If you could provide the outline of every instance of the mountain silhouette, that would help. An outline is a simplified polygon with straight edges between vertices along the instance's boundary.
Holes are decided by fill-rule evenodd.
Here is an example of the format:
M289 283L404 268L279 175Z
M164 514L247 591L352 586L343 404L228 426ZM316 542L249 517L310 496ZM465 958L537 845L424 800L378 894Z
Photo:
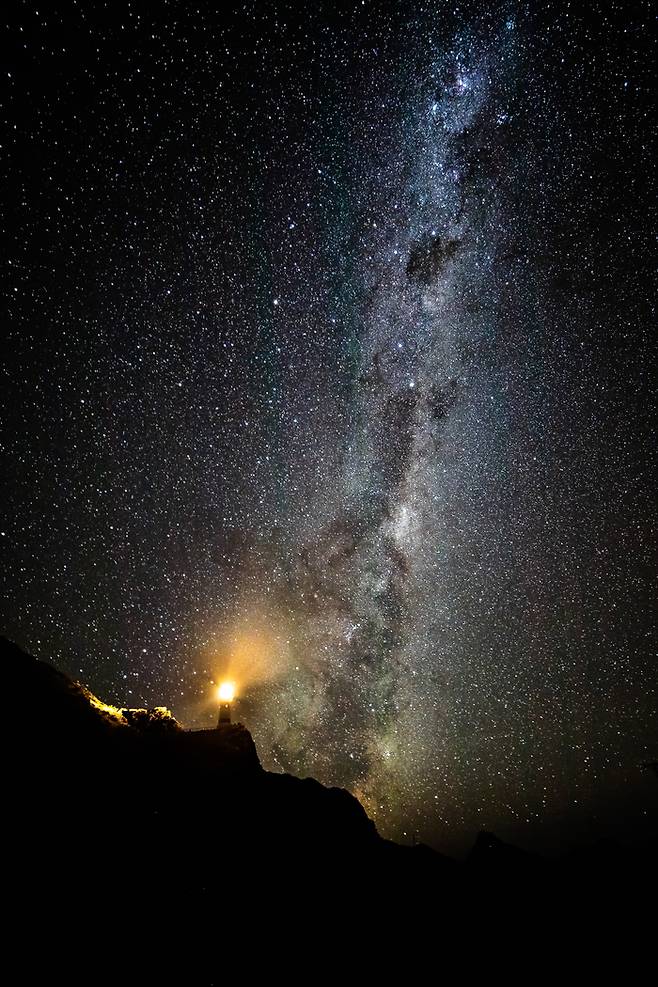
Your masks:
M196 967L195 982L214 983L211 958L199 945L203 937L217 937L217 923L242 935L245 923L282 923L290 913L309 922L318 909L334 908L333 917L351 914L354 921L436 922L457 943L485 924L529 922L533 934L540 934L539 914L572 914L578 901L578 922L598 907L609 909L611 901L637 901L656 882L656 845L634 852L612 844L600 844L552 861L501 842L494 834L481 833L466 861L459 863L423 845L401 846L381 837L357 799L344 790L263 769L250 732L238 722L212 730L186 731L166 709L134 710L113 708L45 662L31 657L6 640L0 642L6 701L3 715L5 898L14 908L41 916L41 928L86 929L86 936L101 936L101 950L111 948L111 939L159 942L166 928ZM65 963L70 982L77 982Z
M331 874L373 870L414 868L416 859L439 872L453 871L456 862L424 847L403 847L382 838L356 798L343 789L326 787L313 780L263 770L251 734L241 723L224 725L220 729L187 731L165 709L135 710L113 708L45 662L31 657L4 639L0 651L6 692L14 698L3 720L5 748L12 751L8 772L17 827L23 838L33 825L40 832L47 817L49 834L63 845L74 843L77 854L101 855L106 865L123 871L166 868L168 884L184 894L201 893L212 881L212 873L220 871L224 882L254 866L281 877L310 864ZM209 853L202 862L192 859L191 846L206 845Z

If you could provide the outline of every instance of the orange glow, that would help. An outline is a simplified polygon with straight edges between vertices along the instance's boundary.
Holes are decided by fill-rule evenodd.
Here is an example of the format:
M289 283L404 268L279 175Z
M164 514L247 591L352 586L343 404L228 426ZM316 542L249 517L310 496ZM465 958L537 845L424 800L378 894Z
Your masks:
M218 697L221 702L230 702L234 699L236 690L235 689L235 685L231 682L224 682L219 686L218 693Z
M215 668L214 682L216 689L228 681L242 697L253 685L277 679L283 675L290 663L289 650L289 634L275 615L265 618L262 614L250 613L227 630L224 634L212 636L206 645L207 663Z
M227 670L233 673L239 681L249 683L262 681L271 677L273 670L273 660L277 649L272 633L253 625L248 628L237 627L228 643L227 652Z

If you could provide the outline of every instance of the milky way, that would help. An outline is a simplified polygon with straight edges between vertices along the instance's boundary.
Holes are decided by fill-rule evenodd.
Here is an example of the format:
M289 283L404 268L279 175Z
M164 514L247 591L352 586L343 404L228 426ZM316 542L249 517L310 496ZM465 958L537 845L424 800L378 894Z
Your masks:
M522 839L523 827L605 829L629 791L641 804L652 784L639 765L658 754L653 593L655 559L646 204L648 68L642 57L643 14L597 8L587 20L570 10L541 16L518 4L449 11L411 4L317 5L311 12L279 3L241 7L224 18L165 4L147 21L129 9L103 20L66 6L12 22L6 148L10 354L6 365L4 633L87 683L105 699L131 705L167 703L192 727L212 723L212 684L225 672L238 681L240 714L252 729L264 765L347 787L358 795L385 834L457 848L484 827Z

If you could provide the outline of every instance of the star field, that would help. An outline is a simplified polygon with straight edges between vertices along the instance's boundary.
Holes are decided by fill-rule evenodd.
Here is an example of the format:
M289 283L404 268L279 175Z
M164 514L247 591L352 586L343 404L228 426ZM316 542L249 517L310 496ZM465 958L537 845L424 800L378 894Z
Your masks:
M655 465L651 283L648 4L568 4L319 3L305 6L277 1L226 8L164 3L17 5L6 15L2 150L6 356L3 371L3 632L33 653L52 660L106 700L132 706L166 704L190 727L214 722L213 683L227 673L238 685L238 713L253 733L264 765L351 789L387 836L459 849L481 828L524 841L522 833L605 832L618 820L642 812L653 781L639 766L658 755L655 613Z

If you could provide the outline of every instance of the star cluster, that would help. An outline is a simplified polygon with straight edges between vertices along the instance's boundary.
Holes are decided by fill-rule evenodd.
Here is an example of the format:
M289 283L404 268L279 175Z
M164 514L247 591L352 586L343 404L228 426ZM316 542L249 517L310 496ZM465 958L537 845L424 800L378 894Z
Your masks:
M649 17L644 5L546 6L393 2L241 4L224 11L162 0L148 13L137 4L16 6L7 17L3 152L7 352L4 377L3 632L121 705L167 704L192 727L210 723L211 682L230 670L264 765L347 787L360 797L384 834L451 848L484 827L505 834L605 828L651 785L638 766L658 753L654 604L655 522L650 269L649 63L643 48Z

